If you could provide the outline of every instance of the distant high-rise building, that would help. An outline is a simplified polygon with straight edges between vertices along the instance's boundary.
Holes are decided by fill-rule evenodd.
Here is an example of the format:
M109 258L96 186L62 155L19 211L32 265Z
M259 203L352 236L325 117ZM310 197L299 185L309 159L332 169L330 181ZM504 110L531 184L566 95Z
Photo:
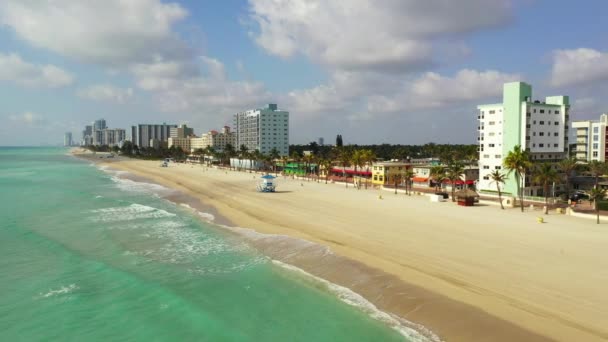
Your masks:
M122 144L126 138L126 129L109 129L107 128L101 131L101 145L116 146L122 146Z
M177 125L171 124L173 125L163 124L140 124L136 126L132 126L131 131L131 141L135 144L141 148L159 146L167 143L170 136L171 128L177 128Z
M188 126L184 124L181 125L177 127L174 127L170 128L170 133L169 137L174 138L185 138L190 137L194 135L194 131L193 128L186 127Z
M72 137L72 133L70 132L66 132L64 136L64 146L72 146L73 144Z
M86 128L82 131L82 138L81 145L85 146L92 145L92 125L88 125L84 127Z
M289 111L278 110L277 104L270 104L265 108L248 110L234 115L234 125L236 133L236 144L235 149L239 149L241 145L246 146L249 151L259 150L262 154L267 154L275 148L282 157L289 154Z
M324 139L323 137L319 137L318 140L318 144L319 146L323 146L324 144Z
M106 128L107 128L105 119L98 119L100 120L95 120L93 123L93 130L102 130Z
M102 145L104 145L102 139L102 135L103 135L101 131L107 128L105 119L98 119L93 122L92 127L92 144L97 146Z

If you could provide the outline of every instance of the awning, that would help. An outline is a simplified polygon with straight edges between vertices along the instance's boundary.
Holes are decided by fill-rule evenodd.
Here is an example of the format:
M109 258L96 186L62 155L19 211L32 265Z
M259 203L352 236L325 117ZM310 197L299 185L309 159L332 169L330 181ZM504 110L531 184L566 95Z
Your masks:
M413 180L413 182L417 182L420 183L424 182L428 182L428 178L424 177L415 177L411 180Z
M346 169L346 170L339 168L332 168L331 171L337 173L343 173L361 175L368 175L368 176L372 174L373 173L369 171L365 171L357 170L356 172L352 169Z

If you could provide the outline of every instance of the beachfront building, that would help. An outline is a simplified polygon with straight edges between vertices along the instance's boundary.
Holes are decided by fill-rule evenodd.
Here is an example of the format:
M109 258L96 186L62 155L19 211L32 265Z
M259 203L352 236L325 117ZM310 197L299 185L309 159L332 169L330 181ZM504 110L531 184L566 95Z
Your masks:
M227 145L231 145L235 150L238 149L237 144L237 135L235 132L231 132L230 126L224 126L221 132L214 130L209 131L201 136L200 148L212 147L215 151L223 151Z
M116 146L121 146L126 139L126 129L109 129L107 128L100 131L100 141L99 145L107 145L111 147Z
M91 132L92 143L90 144L97 146L104 145L103 140L103 135L102 131L107 128L105 119L97 119L99 120L95 120L92 124L92 134Z
M132 126L131 131L131 141L140 148L153 147L159 147L168 143L170 135L171 128L177 128L177 125L173 125L164 123L162 124L140 124L136 126Z
M200 140L200 138L192 137L187 137L177 138L169 137L167 143L168 148L179 148L183 151L188 153L192 152L195 148L192 148L192 142L195 140Z
M187 138L193 136L194 136L194 129L189 127L186 126L188 125L183 124L176 127L172 127L170 128L169 137L172 138Z
M289 153L289 112L278 109L276 104L270 104L265 108L248 110L234 115L234 126L236 133L236 140L235 149L239 149L241 145L246 146L249 151L259 150L262 154L267 154L275 148L281 156L287 156Z
M493 171L503 169L503 161L509 152L518 144L529 152L533 162L556 162L565 158L568 151L568 124L570 104L568 96L554 96L548 97L543 101L532 101L532 86L522 82L504 83L502 103L482 105L478 106L479 178L477 186L478 190L494 192L497 188L488 175ZM542 196L542 186L531 186L529 176L524 176L524 182L525 186L523 190L525 196ZM509 174L504 170L507 175L507 180L503 187L506 194L517 195L517 185L514 172Z
M606 126L608 122L608 114L602 114L599 121L576 121L572 122L572 127L575 131L576 139L576 143L574 153L575 157L578 161L585 162L593 161L594 160L604 162L608 160L607 156L608 152L608 143Z
M68 147L73 145L72 137L72 133L70 132L66 132L64 135L64 146Z
M407 169L411 167L411 163L397 162L377 162L372 165L371 169L372 175L372 184L376 185L393 184L396 176L399 180L399 184L403 179L404 173Z

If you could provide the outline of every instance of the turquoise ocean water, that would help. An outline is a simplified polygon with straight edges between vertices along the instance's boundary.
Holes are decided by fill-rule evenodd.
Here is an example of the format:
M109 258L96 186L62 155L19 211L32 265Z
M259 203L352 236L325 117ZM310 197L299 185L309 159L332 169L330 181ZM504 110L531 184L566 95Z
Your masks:
M67 150L58 148L0 148L0 341L105 341L118 340L143 341L406 341L402 334L356 307L346 304L319 282L277 265L249 247L238 238L200 220L189 210L160 198L157 193L164 190L157 186L120 180L85 162L66 155Z

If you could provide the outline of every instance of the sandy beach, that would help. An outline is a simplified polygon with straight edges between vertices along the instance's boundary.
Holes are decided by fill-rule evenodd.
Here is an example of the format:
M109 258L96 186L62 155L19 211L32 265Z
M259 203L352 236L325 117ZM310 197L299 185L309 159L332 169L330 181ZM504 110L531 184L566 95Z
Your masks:
M357 190L349 186L279 178L278 193L264 194L255 191L258 174L211 169L198 165L173 164L162 169L157 161L110 161L110 166L182 191L200 201L200 205L211 206L232 225L271 235L250 234L251 242L273 258L295 265L310 273L351 289L365 297L381 309L427 327L445 341L608 341L608 224L595 225L595 221L556 214L542 215L539 211L522 213L517 209L502 210L496 206L459 207L451 202L431 203L427 196L410 196L377 190ZM537 224L537 216L544 216L546 224ZM315 244L295 243L304 239Z

